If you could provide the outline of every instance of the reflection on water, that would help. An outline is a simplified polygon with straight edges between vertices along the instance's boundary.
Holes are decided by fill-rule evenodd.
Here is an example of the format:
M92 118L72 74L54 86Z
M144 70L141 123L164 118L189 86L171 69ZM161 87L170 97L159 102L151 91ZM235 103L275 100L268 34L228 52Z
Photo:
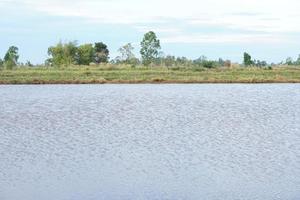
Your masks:
M0 200L43 200L154 199L219 199L225 200L240 199L275 200L273 199L294 200L300 199L300 85L285 85L272 85L64 85L42 86L0 86Z

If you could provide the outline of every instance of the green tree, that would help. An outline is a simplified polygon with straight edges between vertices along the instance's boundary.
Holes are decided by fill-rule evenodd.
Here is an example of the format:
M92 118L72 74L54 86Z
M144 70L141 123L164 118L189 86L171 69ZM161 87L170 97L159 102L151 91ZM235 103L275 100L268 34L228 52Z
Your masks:
M292 58L290 57L289 56L286 60L285 64L289 65L293 65L294 63Z
M295 65L300 65L300 55L298 55L298 57L296 61L295 60Z
M27 60L25 64L25 66L32 67L34 66L31 62Z
M188 59L189 58L183 57L177 57L176 60L176 65L181 66L191 66L193 61Z
M94 61L94 48L92 44L83 44L78 47L78 50L77 63L81 65L88 65Z
M194 64L199 66L203 66L208 60L206 56L203 55L201 56L197 59L193 61Z
M262 61L258 60L256 61L254 61L255 66L259 67L263 67L267 66L267 62L266 61Z
M223 67L225 65L225 61L221 58L219 58L218 63L219 66Z
M168 67L171 67L176 65L176 60L175 56L167 55L167 56L163 58L163 64Z
M18 61L19 57L18 51L18 47L12 46L10 46L4 57L4 65L6 68L7 69L11 69L16 66L17 66Z
M65 65L76 64L77 50L78 52L77 46L77 42L75 41L71 42L65 43L60 42L55 46L49 47L48 50L48 55L52 57L45 62L50 63L50 65L58 66Z
M207 61L207 60L203 62L203 67L206 68L214 68L216 66L217 62L213 61Z
M160 44L160 40L156 38L158 37L156 35L152 30L144 35L144 37L141 43L141 48L140 52L142 57L142 60L144 65L148 65L154 62L158 56L159 55L159 51L161 48Z
M134 48L131 44L132 43L128 43L123 46L118 49L120 50L118 50L121 55L120 58L121 62L128 63L126 64L131 64L133 60L136 60L135 56L133 52Z
M109 51L106 44L105 44L101 42L97 43L95 43L94 48L95 54L94 56L95 62L99 64L100 63L107 63L109 59Z
M0 57L0 69L4 68L3 67L4 62L3 61Z
M245 66L249 66L253 64L253 60L252 62L251 58L250 54L249 54L245 52L244 55L244 61L243 61Z

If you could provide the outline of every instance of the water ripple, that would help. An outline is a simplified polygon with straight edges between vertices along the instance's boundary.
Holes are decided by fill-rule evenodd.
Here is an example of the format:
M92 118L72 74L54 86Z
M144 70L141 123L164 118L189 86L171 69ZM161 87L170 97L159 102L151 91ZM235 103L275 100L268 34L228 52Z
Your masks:
M293 200L300 199L300 85L285 84L263 85L240 85L80 85L30 86L0 86L0 200L21 200L56 199L60 200L99 199L242 199L272 200L276 199Z

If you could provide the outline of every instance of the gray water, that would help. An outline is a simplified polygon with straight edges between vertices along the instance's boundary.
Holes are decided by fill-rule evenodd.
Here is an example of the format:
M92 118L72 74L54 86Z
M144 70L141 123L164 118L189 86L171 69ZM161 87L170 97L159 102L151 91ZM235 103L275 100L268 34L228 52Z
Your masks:
M0 86L0 200L59 200L140 199L251 200L300 200L300 84L242 85L86 85Z

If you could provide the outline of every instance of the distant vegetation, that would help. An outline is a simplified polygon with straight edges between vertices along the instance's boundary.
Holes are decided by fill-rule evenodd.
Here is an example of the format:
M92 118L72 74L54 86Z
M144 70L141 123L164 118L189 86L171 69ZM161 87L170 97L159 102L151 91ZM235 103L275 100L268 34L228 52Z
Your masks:
M292 58L288 58L283 62L275 64L253 59L249 53L244 52L243 62L242 64L234 63L227 59L209 60L205 56L201 56L197 59L193 60L185 57L177 57L170 55L165 55L161 50L160 40L159 40L154 32L151 31L145 34L140 44L140 59L134 55L134 48L130 42L121 47L117 51L121 54L114 59L110 59L108 46L102 42L97 42L93 44L86 44L78 45L76 41L64 43L60 42L57 44L48 48L48 53L49 57L45 62L44 66L60 67L64 67L72 65L97 65L105 63L116 64L127 64L133 66L143 65L153 67L157 66L174 67L201 67L206 68L229 67L233 66L258 67L268 67L276 65L289 65L300 66L300 55L295 62ZM18 67L26 66L29 67L35 67L31 62L21 63L18 62L19 56L18 51L18 47L10 46L3 59L0 58L0 69L5 69L9 70Z
M12 69L18 65L19 54L18 53L18 48L14 46L10 46L5 55L3 61L1 58L0 61L0 68L1 68L10 69L8 70Z
M123 82L127 83L152 82L195 82L199 83L210 82L258 82L300 82L300 62L300 57L295 61L288 57L286 61L276 64L253 59L249 53L245 52L243 56L243 64L233 63L229 60L220 58L217 60L209 60L205 56L201 56L197 59L189 59L185 57L177 57L170 55L165 55L161 50L161 46L160 41L154 32L151 31L145 34L140 44L140 59L134 53L134 48L130 42L118 48L119 56L113 59L108 56L110 52L107 45L102 42L91 43L78 45L76 41L68 42L65 43L61 42L48 48L48 58L43 65L34 65L29 61L22 63L18 62L19 58L18 46L10 46L3 58L4 59L0 59L0 84L13 83L106 83Z

